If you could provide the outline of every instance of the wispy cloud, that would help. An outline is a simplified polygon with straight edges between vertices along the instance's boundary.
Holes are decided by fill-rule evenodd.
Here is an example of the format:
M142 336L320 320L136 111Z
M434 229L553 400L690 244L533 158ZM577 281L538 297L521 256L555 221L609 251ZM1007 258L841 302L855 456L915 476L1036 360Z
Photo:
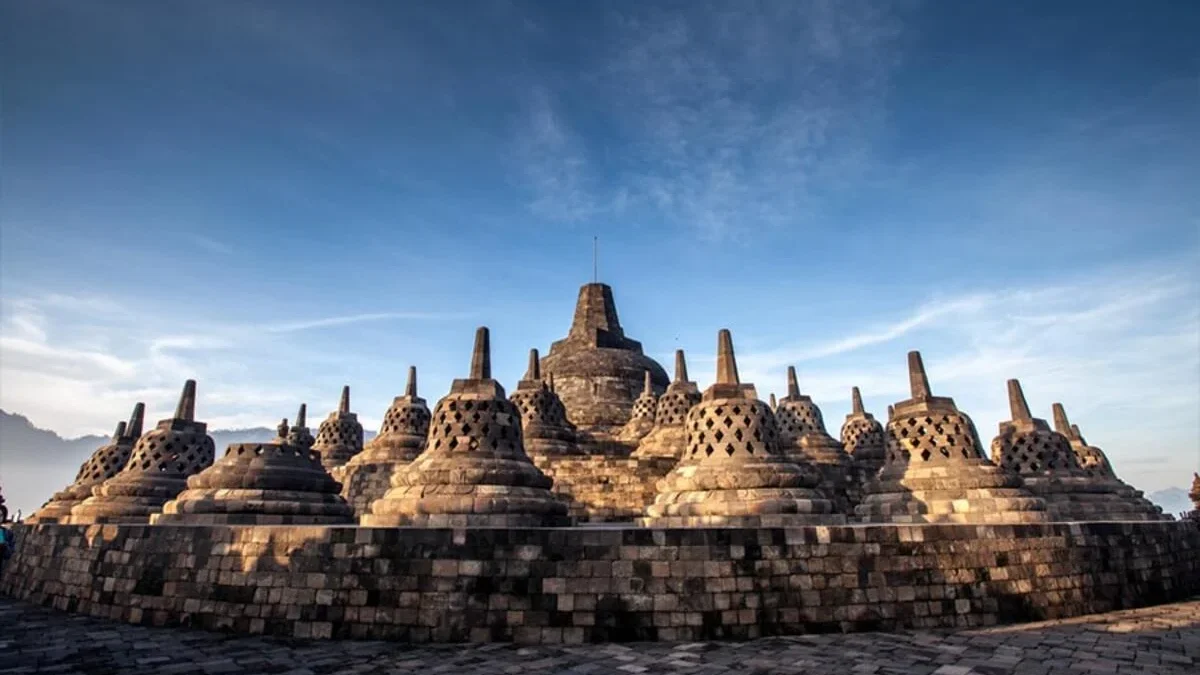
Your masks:
M382 312L351 315L327 317L298 321L271 324L263 327L266 332L275 333L287 333L329 327L369 322L397 320L418 320L422 321L453 320L469 317L470 313L436 312Z
M588 184L590 169L583 144L565 124L553 106L548 92L539 86L531 93L527 105L528 124L518 137L516 149L532 196L529 208L537 216L553 222L573 223L586 221L598 212L600 207Z

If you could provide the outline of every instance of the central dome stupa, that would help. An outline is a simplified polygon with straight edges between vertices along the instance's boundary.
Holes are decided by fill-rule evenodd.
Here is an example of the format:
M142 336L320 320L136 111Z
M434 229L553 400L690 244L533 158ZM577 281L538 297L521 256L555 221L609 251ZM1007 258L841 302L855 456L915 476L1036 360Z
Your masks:
M580 433L579 441L586 451L598 452L597 445L612 441L629 420L634 402L642 392L645 372L649 371L654 394L661 394L669 383L668 377L662 366L644 354L640 342L628 338L621 327L610 286L602 283L584 284L580 290L572 324L566 337L553 343L548 354L541 361L542 373L554 378L557 392L566 408L569 421L575 425ZM587 448L589 440L595 443Z

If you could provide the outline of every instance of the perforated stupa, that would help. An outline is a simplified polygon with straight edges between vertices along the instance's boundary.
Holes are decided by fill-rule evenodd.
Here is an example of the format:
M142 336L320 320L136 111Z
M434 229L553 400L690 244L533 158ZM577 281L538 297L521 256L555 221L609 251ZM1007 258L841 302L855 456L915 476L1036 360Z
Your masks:
M615 441L615 436L629 419L632 406L642 388L644 372L650 370L655 391L660 393L668 383L667 375L658 363L644 355L640 342L627 338L620 324L611 288L604 283L590 283L581 287L572 323L566 338L554 342L541 363L542 372L556 379L556 391L563 401L569 421L577 427L586 452L604 452L604 443Z
M379 433L365 445L363 451L353 456L344 466L342 475L343 495L351 504L359 515L369 512L371 503L383 496L389 489L394 472L406 466L424 450L431 417L425 399L418 396L416 366L409 366L404 396L395 397L385 413Z
M687 417L687 452L676 467L658 483L658 493L643 522L648 526L764 525L827 524L844 522L844 516L833 514L833 505L816 487L820 478L814 471L805 469L786 459L781 452L775 417L765 402L758 399L753 385L740 383L730 332L724 329L718 335L716 382L704 392L701 402L691 409Z
M774 411L780 432L780 446L784 456L802 465L813 465L822 475L821 490L833 500L838 511L843 513L853 503L857 501L857 485L851 485L851 460L840 442L829 435L826 430L821 411L812 398L800 392L795 368L791 365L787 369L787 395L779 400Z
M372 505L372 513L361 516L361 524L368 526L549 526L566 524L567 506L550 492L551 480L532 463L524 450L520 412L505 396L503 388L491 375L488 328L480 327L476 334L469 378L454 380L450 391L435 407L425 451L410 465L393 476L392 488Z
M187 479L187 488L163 506L162 512L150 517L153 524L222 525L328 525L354 523L353 510L338 493L341 487L325 470L316 451L291 444L289 440L290 431L286 419L279 425L277 438L264 443L238 443L229 445L224 456L207 468Z
M657 404L659 399L654 390L650 371L645 371L642 392L634 402L631 413L630 419L619 432L618 437L621 441L636 445L654 428Z
M338 408L334 411L321 423L312 449L319 453L322 465L328 470L343 466L354 456L362 451L364 443L364 431L355 414L350 411L350 395L349 386L343 386Z
M1032 417L1019 381L1011 378L1007 383L1011 420L999 423L999 433L991 443L992 460L1004 469L1022 476L1027 488L1046 502L1049 515L1057 521L1158 520L1166 519L1159 508L1142 498L1132 496L1128 487L1107 476L1092 476L1082 469L1068 439L1063 435L1052 430L1045 420Z
M1048 520L1045 502L1028 491L1019 476L1002 470L985 457L973 423L966 414L958 410L951 397L933 397L919 351L907 354L912 398L895 403L893 414L886 427L887 459L877 478L868 484L862 501L856 508L857 517L866 522L890 522L977 523L986 524L1044 522Z
M531 456L546 457L557 457L581 454L576 438L576 430L567 419L565 407L555 391L542 379L537 349L530 349L528 369L509 398L520 412L525 451Z
M860 391L857 386L852 388L852 410L846 417L840 432L840 436L845 452L849 454L857 469L871 477L882 468L886 458L886 444L883 426L869 413L865 411Z
M1078 426L1070 424L1063 403L1053 403L1052 410L1055 430L1069 440L1072 449L1075 453L1080 467L1090 475L1101 477L1115 477L1115 473L1105 453L1099 448L1089 445L1080 432Z
M675 351L675 368L674 379L659 399L656 406L654 425L649 433L641 439L633 456L640 458L680 458L686 453L688 432L686 422L689 411L700 402L702 396L696 384L689 379L684 351L680 349Z
M125 467L135 444L142 432L144 416L144 404L140 402L135 405L129 423L119 422L109 442L97 449L81 467L72 484L55 494L43 507L25 520L30 523L53 523L69 517L72 508L90 496L93 487L114 476Z
M138 439L124 468L106 481L92 488L92 495L72 508L69 522L73 524L120 522L127 523L144 523L168 501L184 489L188 478L212 464L215 452L214 442L207 432L206 424L195 421L196 385L195 380L188 380L184 386L174 417L160 421L157 426Z

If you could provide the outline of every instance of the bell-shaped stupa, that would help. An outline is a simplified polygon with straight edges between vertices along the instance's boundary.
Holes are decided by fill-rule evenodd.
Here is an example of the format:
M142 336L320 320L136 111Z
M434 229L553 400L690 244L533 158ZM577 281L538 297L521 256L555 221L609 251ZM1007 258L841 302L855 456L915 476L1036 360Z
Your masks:
M72 484L54 495L43 507L26 519L28 523L54 523L69 517L72 508L91 495L93 487L111 478L124 468L142 431L144 420L144 403L139 402L135 406L129 422L119 422L109 443L102 446L82 465Z
M686 422L689 411L700 402L702 396L695 382L689 380L684 350L680 349L675 351L675 368L674 379L659 399L656 407L654 425L649 433L641 439L633 456L637 458L680 458L686 453L688 432Z
M480 327L476 334L469 378L454 380L450 391L435 407L425 451L412 464L394 474L391 489L372 505L372 513L361 516L363 526L497 526L501 527L550 526L567 524L567 506L550 492L551 480L531 462L524 449L520 413L506 397L502 386L491 377L488 328Z
M319 453L322 465L330 471L343 466L354 456L362 451L364 443L364 431L355 414L350 411L350 397L349 386L344 386L337 410L331 412L320 425L312 449Z
M558 457L582 454L576 441L576 430L567 419L565 407L559 397L542 378L537 349L530 349L528 370L509 399L520 412L525 451L532 457Z
M999 424L999 433L991 443L992 460L1004 469L1020 475L1031 492L1045 500L1051 519L1060 521L1165 520L1160 508L1144 499L1130 495L1131 490L1111 477L1090 475L1082 469L1068 439L1063 435L1052 430L1045 420L1032 417L1019 380L1010 379L1007 383L1011 420Z
M775 526L809 524L831 524L844 522L844 516L833 513L833 505L816 487L820 479L816 472L802 468L782 455L775 417L765 402L758 400L754 385L740 384L730 331L722 329L718 336L716 382L704 392L701 402L691 409L687 417L687 452L676 467L658 483L658 493L642 523L651 526L697 526L716 525Z
M338 493L341 487L325 470L316 451L294 445L289 440L291 430L285 418L279 426L277 438L264 443L238 443L228 446L225 455L210 466L187 480L187 488L151 517L152 524L221 525L330 525L354 523L353 510Z
M635 446L654 428L657 405L659 398L654 391L651 373L647 370L644 375L643 388L641 395L635 400L632 409L630 419L619 432L618 439Z
M845 452L849 454L854 464L871 477L882 468L886 457L886 444L883 426L869 413L865 411L859 387L855 386L852 390L852 411L846 417L840 432L841 441Z
M896 403L886 429L887 457L880 474L866 486L862 501L856 508L857 517L866 522L914 523L918 522L995 524L1044 522L1048 520L1045 502L1028 491L1019 476L1002 470L985 457L972 421L965 413L959 411L951 397L933 397L919 351L907 354L912 398Z
M541 364L543 373L556 378L557 392L565 406L569 421L576 426L585 452L612 454L604 445L615 442L615 436L629 419L631 407L642 388L644 371L650 370L655 391L661 391L668 383L667 375L659 364L645 355L639 342L626 337L618 318L611 287L602 283L590 283L581 287L572 323L566 338L554 342Z
M425 400L417 394L417 372L415 366L409 366L404 396L396 396L384 416L379 434L366 444L362 452L353 456L342 469L343 495L360 516L370 511L370 505L385 494L390 487L393 473L406 466L422 452L428 435L431 415Z
M798 463L811 465L818 469L822 476L821 490L833 500L838 511L845 512L849 506L857 501L857 486L850 482L851 461L842 444L826 431L822 413L811 397L800 393L795 368L790 365L787 370L787 395L779 401L774 411L780 432L780 446L784 456Z
M121 522L144 523L168 501L186 487L187 479L212 464L215 452L214 442L207 432L206 424L195 421L196 385L195 380L188 380L184 386L174 417L160 421L157 426L138 439L124 468L109 479L92 488L92 495L74 507L68 521L73 524Z
M299 408L295 422L287 431L286 438L288 444L306 451L312 449L315 443L315 439L307 425L307 408L306 404L302 403Z
M1115 473L1106 455L1101 449L1088 444L1080 432L1078 426L1070 424L1063 403L1053 403L1052 410L1055 430L1068 439L1081 468L1090 475L1101 477L1115 478Z

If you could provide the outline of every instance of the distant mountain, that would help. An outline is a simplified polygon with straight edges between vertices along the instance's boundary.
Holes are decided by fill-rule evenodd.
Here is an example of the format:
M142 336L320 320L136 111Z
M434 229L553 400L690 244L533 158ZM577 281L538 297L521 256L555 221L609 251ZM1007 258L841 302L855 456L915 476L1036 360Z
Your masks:
M108 436L90 435L72 439L64 439L54 432L36 427L23 415L0 410L0 486L11 514L16 515L18 508L27 516L54 493L70 483L80 467L94 451L109 440ZM219 457L223 455L226 447L234 443L267 441L277 436L274 428L257 427L244 429L224 430L210 430ZM365 440L371 440L377 432L366 431ZM146 431L152 428L152 423L147 423ZM311 427L315 435L317 425Z
M1147 494L1146 497L1156 504L1162 507L1165 513L1177 516L1182 512L1193 510L1193 505L1186 491L1180 488L1173 487Z

